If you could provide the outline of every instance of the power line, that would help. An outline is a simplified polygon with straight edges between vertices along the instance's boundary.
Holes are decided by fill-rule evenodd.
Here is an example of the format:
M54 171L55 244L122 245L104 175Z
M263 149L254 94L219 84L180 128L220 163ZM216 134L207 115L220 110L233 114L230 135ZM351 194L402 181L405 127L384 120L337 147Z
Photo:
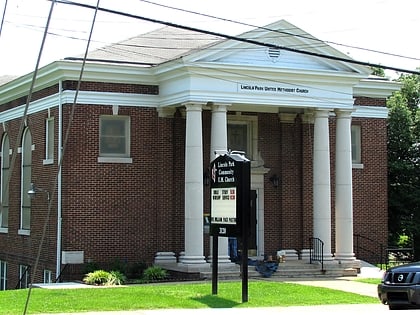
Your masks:
M38 71L41 58L47 35L47 31L50 23L55 2L55 0L52 0L51 6L47 20L45 29L35 68L31 82L25 107L16 141L16 145L13 151L12 160L10 167L10 173L12 175L17 155L17 149L24 127L26 123L27 114L31 100L34 87ZM46 232L49 215L47 215L47 219L45 222L41 239L38 250L38 254L36 258L35 265L35 272L38 266L40 254L42 248L44 237ZM30 285L26 300L23 314L26 314L29 302L32 289L32 285ZM48 212L50 212L51 206L51 199L48 202Z
M296 49L294 48L268 43L261 42L256 40L244 38L197 28L178 24L166 21L149 18L142 16L100 7L99 11L118 15L164 25L172 27L215 36L231 40L243 42L255 45L264 46L270 48L278 49L311 56L321 58L337 61L353 64L370 67L380 68L405 73L420 75L419 71L404 69L396 67L383 65L355 60L341 57L328 55L320 53ZM87 4L84 4L66 0L56 0L57 3L72 5L91 9L95 9L95 7Z
M344 44L332 41L326 41L310 36L302 34L297 34L291 33L286 30L274 30L267 27L263 27L231 19L223 18L212 15L202 13L194 11L183 9L167 5L157 3L152 1L146 0L138 0L145 3L152 4L158 6L196 15L207 17L214 19L251 27L258 29L279 33L294 37L298 37L315 41L322 43L326 43L339 46L371 52L377 53L390 56L420 61L420 58L405 56L398 54L390 53L377 50L364 48L352 45Z
M2 31L5 18L6 11L7 7L8 0L5 0L4 8L2 16L2 19L0 25L0 38L1 36Z

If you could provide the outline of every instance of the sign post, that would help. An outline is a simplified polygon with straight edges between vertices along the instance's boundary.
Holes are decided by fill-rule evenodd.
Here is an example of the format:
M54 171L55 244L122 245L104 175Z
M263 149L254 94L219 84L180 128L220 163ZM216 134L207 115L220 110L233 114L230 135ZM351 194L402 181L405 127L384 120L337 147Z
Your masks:
M244 155L237 153L228 153L217 157L210 165L211 173L211 204L210 227L210 233L213 237L212 282L212 294L217 294L218 248L218 237L236 237L241 239L242 243L242 258L241 262L242 288L242 302L248 302L248 244L250 201L250 162Z

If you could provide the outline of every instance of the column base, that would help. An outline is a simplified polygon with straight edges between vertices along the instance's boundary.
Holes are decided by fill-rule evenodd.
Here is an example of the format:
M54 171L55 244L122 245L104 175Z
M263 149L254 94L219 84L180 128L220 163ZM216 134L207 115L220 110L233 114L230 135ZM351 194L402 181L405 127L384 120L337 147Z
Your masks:
M176 256L174 252L157 252L155 255L154 264L159 265L165 264L163 265L170 264L176 264L177 262Z
M218 258L218 265L225 264L230 264L234 263L230 260L230 257L225 255L223 256L219 255ZM212 259L213 257L211 254L209 257L208 255L207 261L208 263L212 263Z
M340 261L351 261L356 260L355 254L353 253L335 253L334 258L335 260Z
M181 264L192 265L207 264L207 263L204 256L188 256L184 255L179 257L179 263Z
M334 260L334 258L332 254L330 254L324 253L323 258L324 262L329 262Z

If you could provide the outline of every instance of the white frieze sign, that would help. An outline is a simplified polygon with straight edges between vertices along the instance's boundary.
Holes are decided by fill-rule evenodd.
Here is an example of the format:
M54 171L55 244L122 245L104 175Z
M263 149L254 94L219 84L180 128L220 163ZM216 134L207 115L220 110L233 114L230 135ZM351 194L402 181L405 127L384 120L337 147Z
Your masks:
M282 94L291 94L306 95L311 94L312 90L308 87L305 87L293 85L285 84L258 83L257 83L237 83L238 92L245 93L259 93Z

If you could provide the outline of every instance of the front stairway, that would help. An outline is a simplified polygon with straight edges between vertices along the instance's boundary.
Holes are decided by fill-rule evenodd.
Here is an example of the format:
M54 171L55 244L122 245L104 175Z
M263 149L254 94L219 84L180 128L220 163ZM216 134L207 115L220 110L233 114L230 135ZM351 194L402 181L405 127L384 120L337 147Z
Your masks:
M279 263L276 271L271 274L270 278L280 279L285 278L285 279L296 278L331 278L347 276L357 276L359 269L355 263L348 264L346 263L339 263L334 261L326 263L324 263L324 269L322 270L321 264L316 262L311 264L307 261L299 260L287 261L283 263ZM219 267L218 276L219 279L232 279L241 277L239 264L236 271L230 270L223 270L223 266ZM256 270L256 266L248 266L248 274L249 278L265 278L262 274ZM209 272L201 272L199 277L206 279L211 279L211 271Z
M360 270L360 261L354 261L346 263L336 262L338 261L324 262L323 268L322 270L321 264L317 262L310 264L309 261L301 260L291 260L278 264L277 270L268 277L275 279L306 278L334 278L348 276L356 276ZM183 278L193 280L204 280L212 278L212 271L209 263L207 268L201 268L201 270L188 270L179 264L166 264L161 266L169 271L175 277ZM233 264L220 264L218 270L218 279L223 280L228 280L241 279L240 265L231 263ZM256 270L256 266L252 265L248 265L248 277L251 279L260 279L265 277L261 273Z

